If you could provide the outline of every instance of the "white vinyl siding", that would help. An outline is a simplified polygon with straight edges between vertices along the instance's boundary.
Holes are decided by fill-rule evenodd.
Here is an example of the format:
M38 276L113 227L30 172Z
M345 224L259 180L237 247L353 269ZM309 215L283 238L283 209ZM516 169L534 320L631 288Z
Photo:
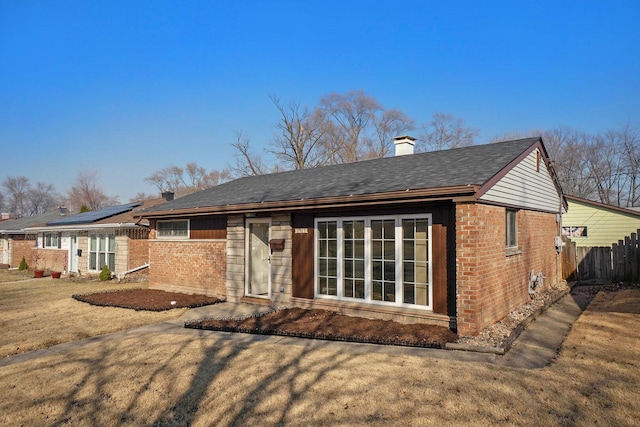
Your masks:
M542 155L539 150L535 150L514 167L501 179L488 190L479 200L491 202L523 208L555 213L560 211L560 197Z

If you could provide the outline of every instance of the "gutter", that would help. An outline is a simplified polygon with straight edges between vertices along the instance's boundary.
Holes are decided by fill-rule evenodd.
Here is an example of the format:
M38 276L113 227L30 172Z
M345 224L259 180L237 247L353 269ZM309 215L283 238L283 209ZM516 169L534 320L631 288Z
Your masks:
M353 206L372 206L386 204L411 203L446 200L467 201L474 201L474 196L479 186L468 185L430 189L409 189L386 193L344 196L316 199L302 199L287 201L254 202L245 204L186 208L158 211L140 212L135 217L148 218L161 217L192 216L214 214L230 214L252 212L266 212L315 209L319 208L333 208Z
M149 228L135 223L114 223L112 224L85 224L87 225L77 224L65 226L49 226L33 227L25 228L23 232L38 232L61 231L81 231L85 230L106 229L131 228Z

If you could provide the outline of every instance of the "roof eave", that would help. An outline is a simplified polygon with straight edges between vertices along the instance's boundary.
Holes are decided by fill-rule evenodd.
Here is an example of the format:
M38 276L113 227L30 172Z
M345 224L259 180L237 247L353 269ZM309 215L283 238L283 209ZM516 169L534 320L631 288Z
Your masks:
M197 216L211 214L230 214L254 212L274 212L279 211L362 206L368 206L384 204L414 203L425 201L453 200L458 201L472 201L479 187L475 185L467 185L443 187L427 189L408 189L400 191L363 195L357 195L312 199L304 199L288 201L263 202L246 204L178 209L150 212L141 212L139 217L147 218L190 216Z
M84 230L107 229L130 228L148 228L148 226L132 223L109 223L105 224L75 224L55 226L50 226L34 227L24 228L25 232L38 232L61 231L80 231Z

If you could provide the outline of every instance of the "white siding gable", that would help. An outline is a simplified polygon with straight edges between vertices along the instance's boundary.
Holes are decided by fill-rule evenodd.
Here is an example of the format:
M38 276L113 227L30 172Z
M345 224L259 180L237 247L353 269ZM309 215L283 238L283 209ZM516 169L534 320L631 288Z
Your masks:
M523 208L549 212L560 212L560 197L541 153L537 148L514 167L503 177L481 196L479 200ZM539 168L537 171L537 156L539 156Z

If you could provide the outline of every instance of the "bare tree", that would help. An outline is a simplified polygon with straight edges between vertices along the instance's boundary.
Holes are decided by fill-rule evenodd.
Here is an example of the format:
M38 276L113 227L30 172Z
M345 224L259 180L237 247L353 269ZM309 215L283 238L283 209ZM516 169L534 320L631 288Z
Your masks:
M377 114L383 110L378 101L361 90L353 90L344 94L332 93L321 98L318 109L323 118L324 126L325 142L328 152L334 154L328 162L335 163L346 163L361 160L364 156L365 147L363 143L370 125L375 122Z
M552 130L537 132L537 135L541 135L548 151L552 165L563 190L567 194L587 199L596 197L594 182L588 159L593 138L584 132L579 132L567 127L561 126Z
M229 172L225 170L221 172L214 170L209 172L203 167L198 165L194 162L190 162L183 168L175 165L160 169L145 179L148 182L155 186L160 193L167 191L171 191L178 197L218 185L221 181L229 179Z
M37 184L29 190L28 194L29 206L29 215L36 215L48 212L57 207L60 198L52 184L48 184L41 182L37 182Z
M269 169L264 164L260 156L251 152L250 143L250 138L242 134L242 131L236 131L236 141L231 144L236 150L236 161L235 166L231 168L234 176L239 177L267 174Z
M155 186L159 192L171 191L175 193L181 188L186 187L186 184L184 180L184 169L174 165L158 170L148 177L145 180Z
M637 206L640 202L640 133L637 128L633 128L628 121L621 126L617 132L617 136L622 152L624 173L628 180L628 188L626 206Z
M323 145L324 129L322 125L322 119L318 111L311 112L305 107L301 107L299 103L291 103L285 106L276 96L269 97L281 115L280 121L276 125L277 132L274 137L269 150L283 165L284 169L303 169L316 167L326 163L326 152Z
M424 142L427 151L434 151L459 147L472 145L475 143L474 138L479 135L479 131L466 126L464 119L456 117L450 114L439 112L432 114L432 120L427 124L422 124L423 131L419 138Z
M8 176L3 182L2 184L7 194L7 200L6 202L8 211L12 218L20 218L29 214L28 203L29 192L31 188L31 185L28 178L23 176L13 177Z
M599 201L603 203L621 206L621 193L626 184L620 180L624 179L623 169L619 154L619 147L615 144L616 136L614 132L608 131L605 133L594 136L592 142L588 147L588 164Z
M156 198L159 196L156 194L149 194L145 192L138 192L135 196L129 199L129 202L137 202Z
M415 129L415 121L409 117L404 113L396 109L390 109L383 112L380 117L377 117L374 123L375 129L375 136L366 140L366 152L365 157L370 158L379 158L388 156L393 150L393 137L403 135Z
M105 194L98 182L98 172L94 170L90 171L80 171L77 177L68 193L69 205L73 211L78 212L84 204L89 210L96 210L108 206L110 199Z

